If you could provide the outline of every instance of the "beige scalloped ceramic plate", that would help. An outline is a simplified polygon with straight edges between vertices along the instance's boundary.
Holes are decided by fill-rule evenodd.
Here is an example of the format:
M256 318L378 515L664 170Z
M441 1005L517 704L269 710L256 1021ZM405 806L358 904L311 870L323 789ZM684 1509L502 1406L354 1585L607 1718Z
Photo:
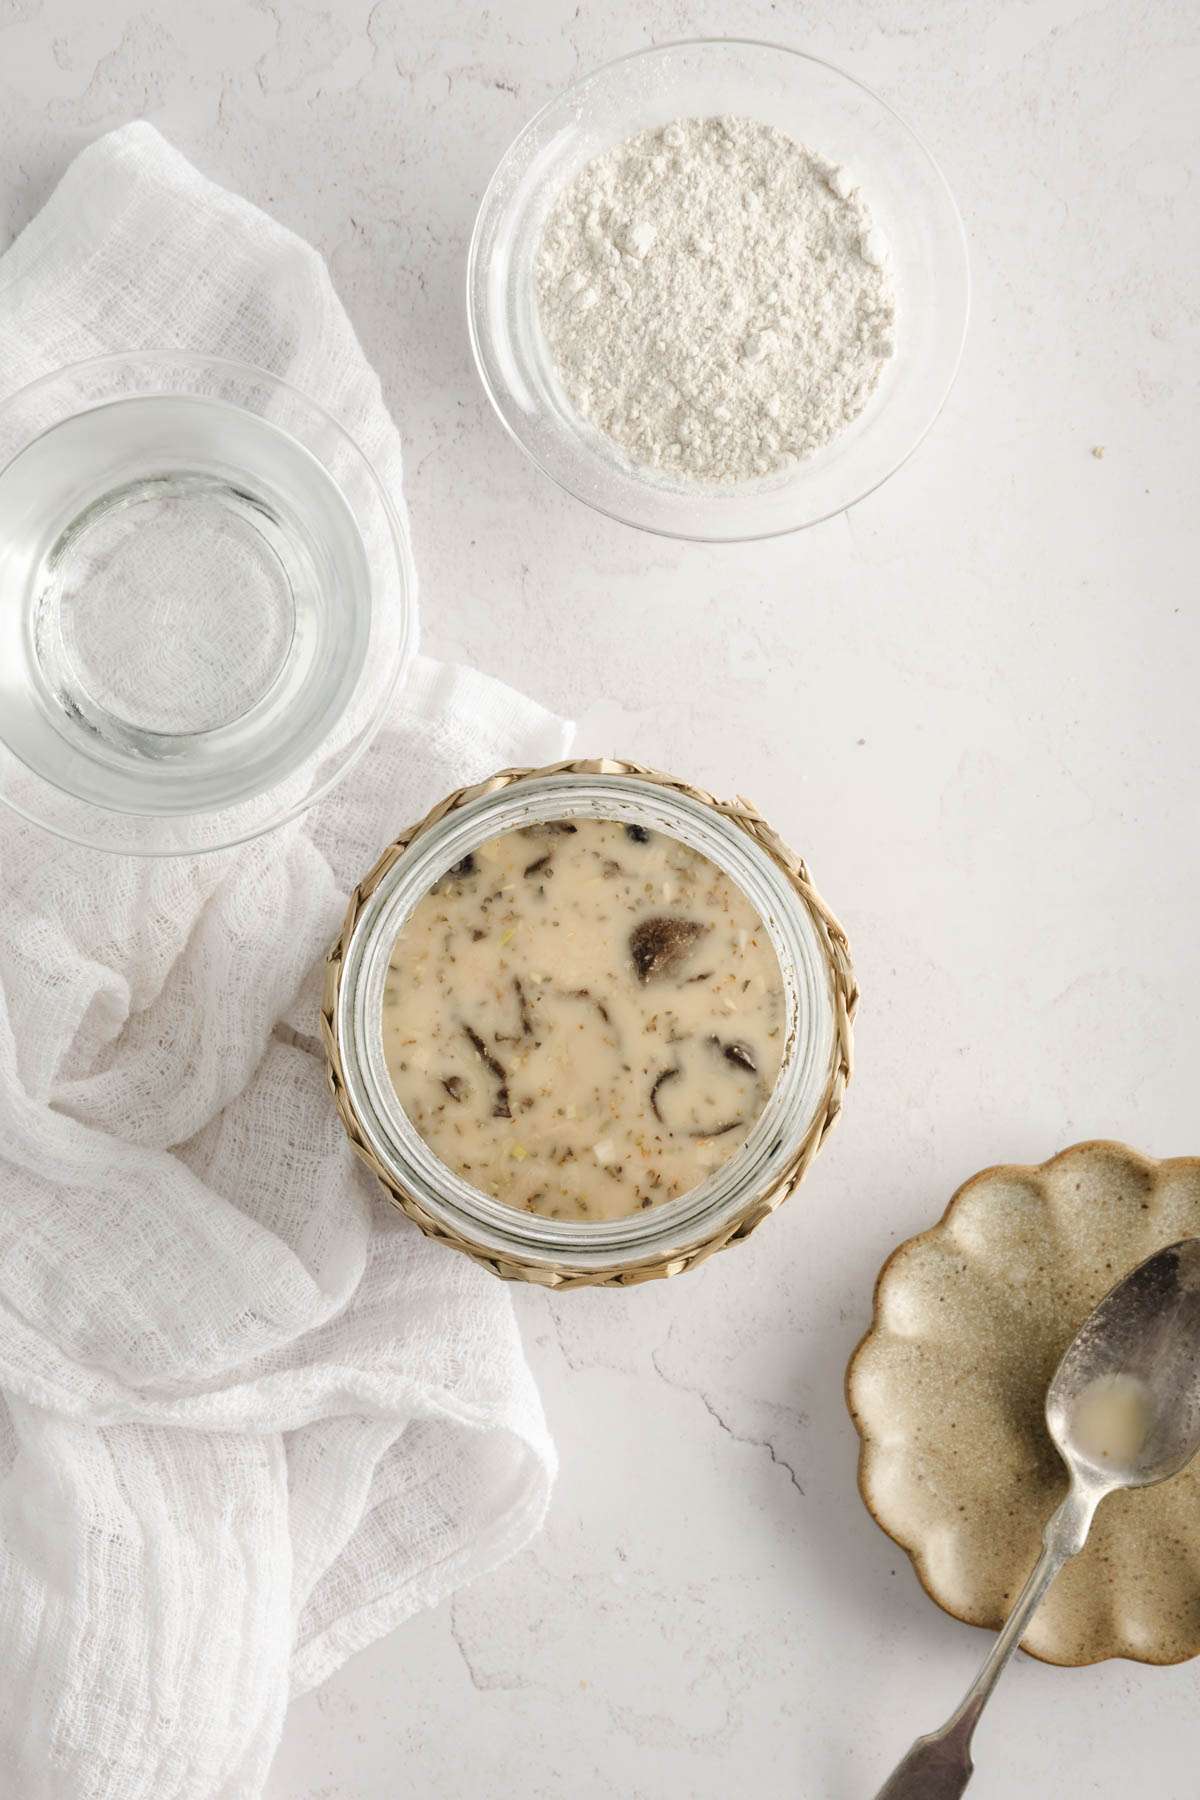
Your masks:
M980 1172L956 1193L939 1225L899 1246L879 1275L872 1323L846 1374L849 1407L862 1440L858 1485L876 1522L908 1552L927 1592L945 1610L968 1623L999 1628L1036 1558L1043 1524L1065 1490L1065 1473L1044 1426L1043 1396L1059 1357L1082 1320L1117 1278L1157 1249L1200 1230L1200 1157L1154 1162L1118 1143L1094 1142L1074 1146L1040 1167L1004 1166ZM1076 1666L1118 1656L1151 1663L1176 1663L1200 1653L1200 1458L1178 1476L1155 1488L1114 1494L1101 1505L1086 1550L1060 1574L1023 1641L1024 1649L1049 1662Z

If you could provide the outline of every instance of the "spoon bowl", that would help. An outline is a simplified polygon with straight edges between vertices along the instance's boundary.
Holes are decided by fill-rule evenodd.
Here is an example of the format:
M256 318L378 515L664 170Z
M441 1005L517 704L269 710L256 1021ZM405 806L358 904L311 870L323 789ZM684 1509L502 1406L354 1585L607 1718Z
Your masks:
M1152 1485L1179 1472L1200 1448L1200 1239L1187 1239L1160 1250L1116 1284L1088 1317L1065 1351L1047 1391L1046 1417L1051 1436L1068 1467L1106 1491L1119 1487Z

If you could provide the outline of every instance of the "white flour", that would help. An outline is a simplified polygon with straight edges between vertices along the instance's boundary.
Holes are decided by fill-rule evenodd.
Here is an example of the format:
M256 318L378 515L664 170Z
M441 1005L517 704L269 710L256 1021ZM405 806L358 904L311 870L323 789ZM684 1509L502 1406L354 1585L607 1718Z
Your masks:
M544 228L535 282L540 320L567 394L578 412L616 441L634 462L701 480L727 482L764 476L818 450L862 411L894 347L894 301L885 244L848 176L770 126L743 118L684 119L639 134L587 165L559 197Z

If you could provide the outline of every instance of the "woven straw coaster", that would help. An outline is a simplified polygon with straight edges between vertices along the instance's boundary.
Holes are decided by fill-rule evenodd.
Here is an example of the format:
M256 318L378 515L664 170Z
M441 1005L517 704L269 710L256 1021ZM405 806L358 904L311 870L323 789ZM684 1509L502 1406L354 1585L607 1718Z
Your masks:
M840 1113L853 1065L852 1021L859 996L845 933L811 882L805 864L786 847L753 806L742 798L727 803L696 787L636 763L601 759L563 762L541 768L509 769L450 794L393 842L351 894L341 930L327 957L321 1027L333 1097L354 1151L383 1185L391 1200L429 1236L466 1255L501 1278L525 1281L558 1290L590 1286L629 1286L674 1275L698 1265L723 1247L744 1240L800 1183ZM631 776L709 806L751 837L777 865L811 916L826 954L834 1012L834 1046L828 1081L810 1126L787 1168L767 1195L754 1196L736 1216L724 1220L717 1231L668 1256L610 1269L572 1266L568 1259L552 1267L482 1247L434 1217L380 1163L367 1141L345 1087L341 1055L334 1028L344 957L360 913L390 869L414 841L452 811L480 797L528 780L554 774Z

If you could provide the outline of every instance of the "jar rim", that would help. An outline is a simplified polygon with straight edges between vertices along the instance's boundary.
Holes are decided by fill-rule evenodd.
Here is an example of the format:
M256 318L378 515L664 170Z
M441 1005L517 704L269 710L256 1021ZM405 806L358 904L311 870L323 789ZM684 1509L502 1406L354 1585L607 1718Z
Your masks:
M840 1110L852 1063L851 1022L857 995L845 934L813 886L805 867L746 800L727 802L643 765L603 758L508 771L450 795L391 845L356 890L327 963L323 1029L333 1093L353 1146L401 1208L427 1231L501 1274L553 1286L639 1281L676 1272L748 1233L796 1187ZM736 883L762 918L779 960L788 1006L788 1038L779 1075L762 1113L735 1154L687 1194L629 1217L602 1221L555 1220L519 1211L473 1187L438 1159L405 1115L387 1071L382 1044L382 989L396 932L428 889L468 852L504 831L557 817L591 817L649 824L707 856Z

